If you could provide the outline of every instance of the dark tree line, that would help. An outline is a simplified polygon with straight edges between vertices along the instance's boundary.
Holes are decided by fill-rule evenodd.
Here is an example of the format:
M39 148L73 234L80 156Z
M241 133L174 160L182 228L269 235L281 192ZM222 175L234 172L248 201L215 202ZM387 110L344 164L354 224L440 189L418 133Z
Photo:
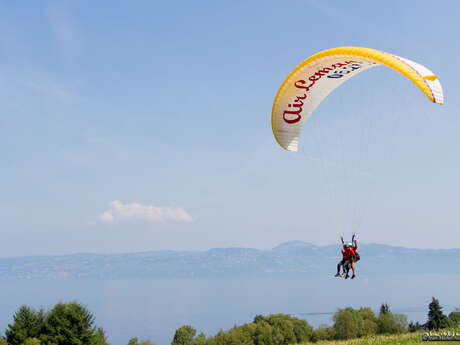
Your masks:
M84 306L76 302L69 303L58 303L50 311L38 310L25 306L20 307L18 311L14 314L13 323L9 325L5 332L5 337L1 340L0 344L17 345L108 345L103 329L94 326L94 317Z
M388 306L376 316L370 308L361 308L357 310L351 308L339 309L334 316L334 326L322 326L315 330L304 320L284 314L278 314L267 316L257 315L252 322L226 331L220 331L216 336L206 338L202 332L196 337L196 330L190 326L184 326L177 329L171 345L232 345L236 344L251 345L285 345L324 340L346 339L357 338L377 334L387 334L402 333L407 331L407 320L406 315L392 314Z
M350 339L371 336L377 334L393 334L423 330L435 330L460 326L460 310L456 309L447 316L443 312L438 300L433 297L428 307L428 318L426 323L408 323L405 315L392 313L387 303L382 304L377 315L369 308L354 309L350 307L337 310L333 317L333 326L323 325L314 330L306 320L283 314L276 314L267 316L257 315L252 322L224 331L219 331L215 336L207 337L202 333L197 335L197 331L191 326L183 326L176 330L171 345L286 345L327 340ZM23 306L14 314L13 321L7 328L5 332L5 337L0 338L0 345L108 345L104 330L94 325L94 316L82 305L76 302L69 303L59 303L49 310L36 310L27 306ZM152 341L132 338L127 345L154 345Z
M439 300L432 296L432 300L428 307L428 318L426 324L421 324L418 322L415 323L411 322L408 328L409 332L415 332L421 330L436 330L448 328L452 328L460 326L460 310L458 309L452 312L447 316L443 312Z
M295 317L283 314L278 314L267 316L257 315L252 322L241 326L236 326L229 330L218 332L215 336L207 337L202 333L196 335L197 331L192 326L184 326L177 329L171 345L233 345L237 344L248 345L286 345L307 342L316 342L322 340L340 340L364 337L380 334L395 334L425 330L429 330L460 326L460 310L456 310L447 316L443 314L439 301L434 296L428 307L428 319L425 324L413 323L408 323L406 315L392 313L388 304L383 303L380 308L379 313L375 314L371 308L364 308L356 309L350 308L340 309L333 315L333 326L323 325L314 330L306 321Z

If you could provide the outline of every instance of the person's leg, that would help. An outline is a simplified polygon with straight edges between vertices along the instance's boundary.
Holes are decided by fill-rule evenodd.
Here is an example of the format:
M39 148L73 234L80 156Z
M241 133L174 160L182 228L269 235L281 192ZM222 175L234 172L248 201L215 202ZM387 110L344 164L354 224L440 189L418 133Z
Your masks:
M348 258L347 260L345 260L343 265L345 277L346 280L349 276L349 273L350 261Z
M354 263L356 262L352 259L351 261L352 271L353 272L352 279L355 277L355 268Z
M340 267L342 266L343 262L343 260L341 260L337 265L337 271L336 276L340 276Z

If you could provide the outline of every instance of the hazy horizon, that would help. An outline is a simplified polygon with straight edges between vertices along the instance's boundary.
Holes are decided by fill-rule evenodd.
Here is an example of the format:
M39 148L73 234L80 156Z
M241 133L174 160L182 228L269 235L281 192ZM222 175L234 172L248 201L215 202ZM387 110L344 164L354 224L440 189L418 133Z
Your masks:
M83 254L105 255L130 254L135 254L149 252L165 252L169 251L174 252L204 252L215 249L254 249L262 251L269 251L274 249L281 245L291 243L298 242L312 245L318 247L326 247L337 246L337 255L340 256L341 245L340 243L322 244L315 244L315 243L298 240L288 240L280 243L271 248L267 248L245 247L241 246L219 247L192 250L190 249L148 249L140 251L120 252L80 252L74 252L58 254L29 255L13 256L2 256L0 253L0 259L28 257L62 256L67 256ZM422 248L388 244L372 242L369 243L358 241L359 246L364 245L380 245L397 248L434 251L441 250L455 250L460 249L460 247L442 248Z

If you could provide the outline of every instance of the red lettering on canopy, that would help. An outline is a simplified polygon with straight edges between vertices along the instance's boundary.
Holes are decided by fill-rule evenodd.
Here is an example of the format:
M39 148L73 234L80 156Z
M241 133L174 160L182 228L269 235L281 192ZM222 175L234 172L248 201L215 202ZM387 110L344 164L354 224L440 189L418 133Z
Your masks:
M303 102L300 100L307 98L307 94L317 81L321 79L323 76L328 74L329 72L341 67L347 66L347 65L352 63L356 63L356 61L345 61L345 63L337 63L333 64L329 67L325 67L317 71L312 75L307 78L312 83L305 87L306 81L304 80L297 80L294 84L295 87L299 89L303 89L305 93L299 96L296 96L296 98L292 103L288 104L288 108L298 108L295 110L283 110L283 119L286 123L291 124L296 123L300 121L302 117L300 114L302 112Z

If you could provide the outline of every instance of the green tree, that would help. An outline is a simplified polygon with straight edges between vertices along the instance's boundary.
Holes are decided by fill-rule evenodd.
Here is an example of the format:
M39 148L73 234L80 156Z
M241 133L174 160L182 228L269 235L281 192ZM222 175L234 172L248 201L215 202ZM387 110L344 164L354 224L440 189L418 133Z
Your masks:
M382 303L381 307L380 308L380 314L385 314L390 312L390 309L387 303Z
M280 318L274 320L273 326L275 334L276 334L278 330L280 335L280 341L277 343L286 345L291 344L295 344L296 342L296 336L291 322L290 321L285 319Z
M401 333L407 330L408 324L407 316L403 314L394 314L394 320L398 328L399 328L398 333Z
M209 344L207 345L227 345L228 343L228 334L225 332L221 330L215 335L217 336L214 337L209 339Z
M236 327L227 332L227 344L230 345L254 345L253 339L252 338L250 334L244 331L242 327Z
M257 323L263 321L265 321L265 317L261 315L256 315L254 318L253 323Z
M414 333L412 332L417 332L417 331L425 329L424 328L424 326L417 321L418 322L414 323L411 321L408 326L408 331Z
M334 328L329 326L330 325L320 325L314 332L314 337L313 335L312 339L314 342L324 340L332 340L336 338L335 332Z
M135 338L131 338L128 343L127 345L140 345L140 344L137 337L133 337Z
M310 326L306 320L304 320L296 318L292 318L293 330L296 337L296 342L299 343L303 343L312 340L314 332L313 333L313 328Z
M240 327L242 331L246 333L252 337L252 339L255 335L256 330L257 326L257 324L255 323L250 323L248 324L244 324L244 325Z
M204 334L205 345L286 345L304 342L312 340L313 334L313 329L306 321L283 314L275 314L265 317L261 315L257 315L252 323L236 326L227 331L219 331L216 336L205 339ZM200 345L199 336L194 339L193 345Z
M457 327L460 326L460 309L455 309L455 310L448 315L448 316L450 323L453 327Z
M351 308L344 309L339 309L335 314L333 318L334 322L334 328L337 339L347 339L356 338L361 336L363 327L363 320L359 313Z
M205 337L204 333L201 333L197 336L196 336L193 342L193 345L205 345L206 343L206 335Z
M171 344L172 345L193 345L193 339L196 333L196 331L193 327L186 325L188 326L183 326L176 330L173 340Z
M407 321L407 316L399 314L394 315L390 311L385 313L380 313L377 319L378 331L379 334L393 334L402 333L406 331Z
M75 301L70 303L58 303L50 310L45 319L42 333L40 337L41 342L48 345L84 345L101 344L101 336L93 326L94 320L94 316L83 306ZM105 339L102 344L106 344Z
M362 330L360 336L368 336L376 334L378 331L377 318L371 308L365 307L361 307L357 312L360 317L361 317L363 321L363 325Z
M449 326L449 320L446 315L442 312L442 308L440 305L438 300L434 297L432 297L432 300L430 304L429 303L428 321L426 325L426 328L430 330L434 330L442 328L445 328Z
M107 338L103 329L101 328L97 328L97 330L96 330L92 345L108 345L107 340Z
M273 330L269 323L265 321L258 321L256 324L256 328L254 336L254 343L257 345L274 345L272 334Z
M144 340L139 342L138 338L136 336L135 338L131 338L128 343L128 345L154 345L154 343L148 340Z
M378 330L378 324L375 322L368 319L364 319L366 320L363 320L363 326L361 335L365 337L377 334Z
M41 343L39 339L35 338L27 338L23 344L24 345L40 345Z
M272 340L274 344L283 344L285 345L298 343L308 341L313 337L313 330L311 326L304 320L299 319L285 314L274 314L264 318L271 327L271 334Z
M21 345L25 342L27 338L38 338L42 330L44 322L45 314L43 310L38 311L38 312L31 308L24 305L20 307L18 311L14 314L13 324L9 324L7 329L5 333L6 337L7 343L11 345Z
M284 344L284 336L283 334L279 328L273 327L272 335L273 343L275 345L280 345Z
M375 322L376 322L376 316L372 309L368 307L362 307L358 310L358 314L362 317L363 320L369 320Z

